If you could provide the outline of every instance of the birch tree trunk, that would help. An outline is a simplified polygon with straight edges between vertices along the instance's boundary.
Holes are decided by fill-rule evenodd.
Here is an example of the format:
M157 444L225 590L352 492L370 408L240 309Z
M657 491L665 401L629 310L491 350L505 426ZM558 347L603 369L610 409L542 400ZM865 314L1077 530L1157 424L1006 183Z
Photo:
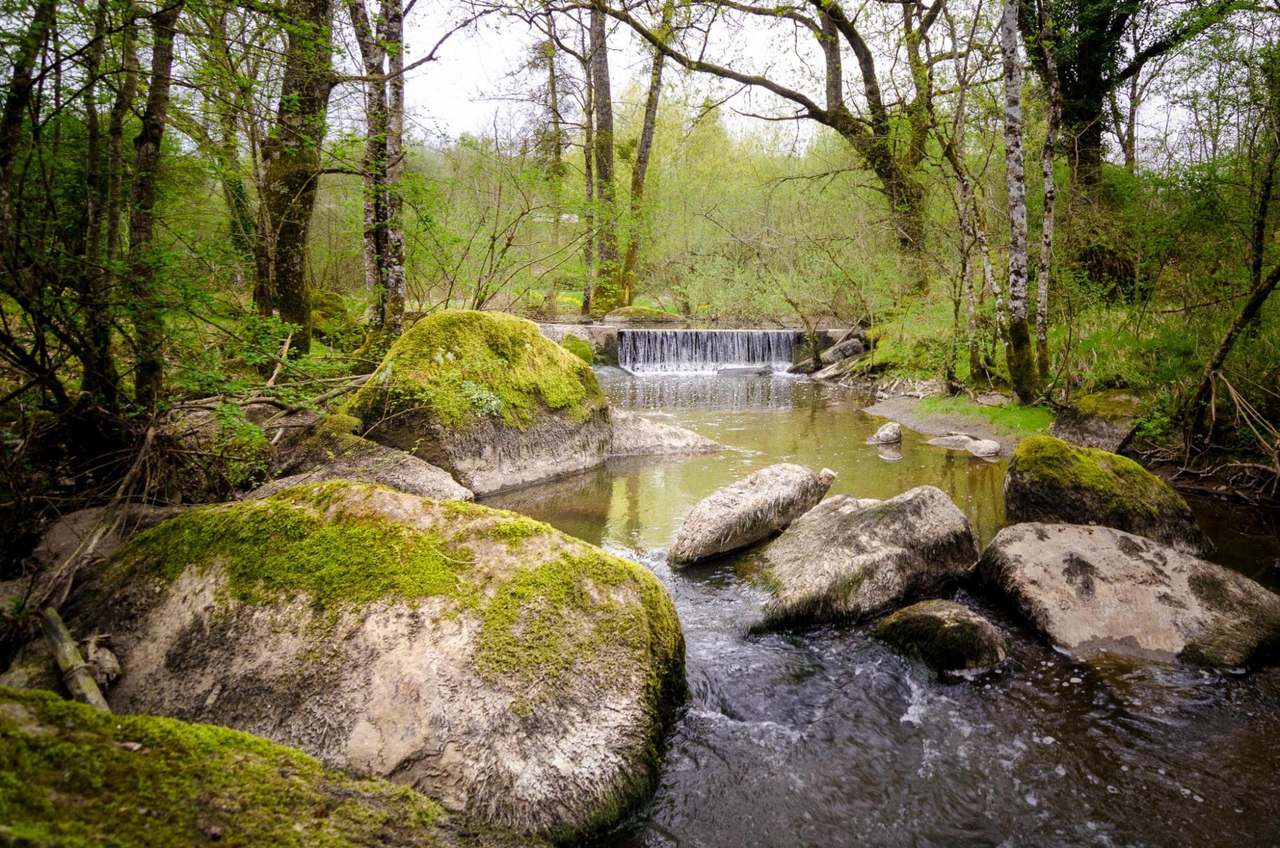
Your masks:
M545 12L545 18L548 38L545 47L548 75L548 104L551 129L550 201L552 218L551 239L551 255L558 255L559 249L562 209L561 200L564 173L563 152L563 133L559 99L559 81L557 67L556 37L555 20L550 10ZM547 275L548 281L543 311L548 317L554 317L558 311L557 275L553 272Z
M1037 371L1042 384L1050 379L1050 361L1047 338L1049 289L1051 281L1056 205L1056 188L1054 174L1054 161L1058 138L1061 109L1061 95L1052 43L1051 29L1053 19L1052 0L1041 0L1042 27L1041 34L1045 62L1047 66L1048 96L1047 124L1046 137L1042 154L1043 202L1042 239L1037 278L1036 340Z
M593 163L594 151L594 88L592 78L589 46L584 32L582 46L584 82L583 145L584 163L585 207L584 221L586 232L584 251L585 278L581 313L585 316L591 312L595 286L596 219L595 212L595 171Z
M154 411L163 381L163 305L155 286L156 260L154 253L154 212L159 161L169 102L176 22L185 3L179 0L152 16L153 43L148 94L139 132L135 139L135 163L129 223L129 264L130 308L135 337L136 361L134 373L136 403L145 410Z
M379 297L380 303L385 286L382 273L382 258L385 252L385 221L388 120L385 71L386 50L369 17L364 0L348 0L347 10L352 23L366 78L364 85L366 137L362 166L364 187L363 208L363 253L365 288ZM384 324L385 317L380 307L377 317L378 325Z
M1030 403L1036 399L1035 377L1027 317L1028 241L1025 170L1022 143L1022 69L1019 55L1018 0L1005 0L1000 31L1005 91L1004 131L1009 226L1010 230L1008 268L1009 306L1009 341L1006 358L1014 391L1021 402Z
M403 332L406 295L406 285L404 265L404 236L402 214L403 201L402 188L404 168L404 130L405 102L403 16L402 0L383 0L383 14L386 25L386 48L388 55L388 103L386 151L387 161L386 223L386 252L383 263L382 276L384 285L383 306L383 327L395 338Z

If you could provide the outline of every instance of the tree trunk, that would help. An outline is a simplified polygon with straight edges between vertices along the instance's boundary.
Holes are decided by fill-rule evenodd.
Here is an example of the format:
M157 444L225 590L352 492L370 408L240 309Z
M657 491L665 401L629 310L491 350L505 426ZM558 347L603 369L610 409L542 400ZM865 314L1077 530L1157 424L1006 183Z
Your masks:
M383 0L383 13L386 24L389 81L388 85L387 156L386 245L382 275L385 286L383 300L384 329L394 338L403 333L406 296L406 285L404 265L404 236L402 216L402 187L404 168L404 57L402 0Z
M631 230L621 272L622 287L621 298L623 305L631 305L635 292L636 266L644 227L643 192L655 131L662 81L664 54L655 49L652 64L641 132L638 143L630 188L630 198ZM664 31L669 28L674 9L673 2L669 0L664 5L662 24Z
M593 162L594 152L594 99L589 48L584 34L582 54L586 59L583 66L584 78L583 147L584 161L585 210L584 219L586 234L584 241L584 254L585 276L581 314L585 316L591 313L595 282L595 256L596 242L595 219L595 174Z
M595 121L593 142L596 190L597 245L599 266L590 311L592 315L603 315L621 305L621 289L618 277L620 272L616 229L617 225L614 156L613 118L606 35L606 14L594 6L590 13L590 49L589 60Z
M111 110L108 127L107 171L108 193L106 216L106 257L114 264L123 258L123 220L126 208L125 187L127 166L123 145L124 122L136 96L139 66L136 48L136 25L135 6L128 5L125 12L126 18L122 35L121 50L124 69Z
M287 39L284 71L276 123L264 147L265 172L264 200L270 231L264 235L269 240L270 276L281 319L297 326L292 347L300 355L310 351L311 330L310 301L305 264L309 227L322 167L321 147L325 134L328 101L333 81L331 62L331 0L289 0L285 12Z
M382 271L385 248L385 218L387 151L387 108L384 41L375 33L363 0L349 0L348 9L367 80L364 84L366 123L366 140L362 166L364 186L363 209L363 249L365 288L379 298L377 322L380 326L385 322L382 306L385 288Z
M1051 38L1052 16L1051 0L1042 0L1042 42L1045 46L1044 54L1048 69L1048 104L1046 137L1041 159L1043 184L1042 240L1037 279L1036 342L1038 373L1042 384L1050 379L1050 361L1047 337L1049 291L1051 279L1056 206L1056 191L1054 164L1058 135L1061 96Z
M135 169L131 195L129 263L130 302L137 354L135 369L135 399L138 405L149 412L154 412L163 380L163 304L155 285L157 259L154 249L154 210L161 144L167 119L177 20L185 3L179 0L171 5L163 8L152 17L153 41L148 95L139 133L135 139Z
M553 14L548 10L545 15L547 29L546 58L548 68L548 102L551 131L550 145L551 161L549 170L550 182L552 224L551 237L551 254L558 255L562 211L561 196L564 172L562 123L559 100L559 82L556 61L556 34ZM553 271L547 274L548 281L543 311L548 317L555 317L558 311L557 275Z
M1035 378L1027 318L1027 286L1028 268L1026 186L1022 144L1022 78L1020 58L1018 54L1018 0L1005 0L1000 32L1005 90L1004 134L1010 235L1008 266L1009 306L1009 344L1007 352L1007 363L1015 394L1024 404L1036 400Z
M33 76L35 61L46 40L54 21L56 6L55 0L42 0L35 8L31 24L19 42L13 59L11 79L0 120L0 245L10 247L14 233L16 217L15 200L13 196L13 164L19 149L19 143L33 88Z

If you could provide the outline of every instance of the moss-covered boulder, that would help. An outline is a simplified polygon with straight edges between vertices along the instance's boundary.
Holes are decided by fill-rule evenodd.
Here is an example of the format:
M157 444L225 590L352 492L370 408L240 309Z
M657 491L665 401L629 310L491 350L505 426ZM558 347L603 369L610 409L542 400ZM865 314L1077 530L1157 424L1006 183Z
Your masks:
M68 611L74 632L108 632L125 671L108 693L111 708L228 725L297 747L329 764L410 784L455 809L502 827L567 839L609 824L647 793L656 775L663 728L683 684L683 641L676 613L664 588L649 571L521 516L459 501L434 501L367 484L333 482L292 488L264 500L197 508L141 534L119 550Z
M1036 522L1099 525L1134 533L1194 554L1204 554L1213 547L1198 526L1186 501L1171 486L1130 459L1098 449L1074 446L1052 436L1032 436L1021 441L1015 451L1005 479L1005 514L1010 523Z
M1143 402L1138 395L1123 389L1109 389L1095 392L1079 397L1057 415L1050 430L1050 434L1074 444L1115 452L1121 449L1131 436L1141 414Z
M355 779L299 752L238 731L156 717L115 715L61 699L51 693L0 688L0 845L71 845L172 846L216 843L232 846L406 846L464 847L528 846L530 840L471 823L453 821L437 803L409 788L380 779Z
M594 364L594 351L590 343L586 340L570 333L563 336L560 341L560 345L589 365Z
M445 470L479 496L577 472L602 464L607 457L610 433L606 400L590 366L540 333L535 323L503 313L448 310L423 318L395 342L372 377L354 398L349 411L363 420L367 438L401 449Z
M989 670L1003 661L1007 653L1005 640L998 629L983 616L953 601L929 600L917 603L893 613L878 623L873 632L876 637L939 672L955 674L974 674Z
M1280 597L1240 574L1143 537L1110 528L1075 525L1027 523L1004 528L984 551L979 566L980 575L1011 602L1044 637L1061 649L1082 657L1110 653L1157 660L1179 659L1200 665L1232 666L1275 659L1280 649Z
M349 414L327 415L299 437L287 441L277 453L272 464L272 479L248 493L247 498L268 497L294 485L341 479L382 484L410 494L443 499L473 500L474 496L470 490L458 483L446 472L412 454L362 438L354 433L361 425L360 420Z

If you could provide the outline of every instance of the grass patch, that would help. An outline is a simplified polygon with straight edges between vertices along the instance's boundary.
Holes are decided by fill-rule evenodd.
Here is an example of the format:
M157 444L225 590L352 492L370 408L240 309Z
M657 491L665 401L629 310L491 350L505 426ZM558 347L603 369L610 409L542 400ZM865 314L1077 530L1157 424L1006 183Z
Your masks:
M1051 410L1038 406L1025 406L1014 403L1004 406L989 406L976 403L968 398L956 397L928 397L921 400L918 408L920 412L926 414L966 416L985 419L1003 433L1021 438L1047 433L1055 418Z

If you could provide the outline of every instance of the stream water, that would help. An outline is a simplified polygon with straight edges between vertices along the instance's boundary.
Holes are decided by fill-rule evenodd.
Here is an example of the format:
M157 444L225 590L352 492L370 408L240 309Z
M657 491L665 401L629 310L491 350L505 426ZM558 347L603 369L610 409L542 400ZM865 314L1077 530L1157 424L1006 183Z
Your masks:
M766 595L746 575L749 556L673 573L664 562L665 547L689 508L712 490L772 462L793 461L839 473L832 492L885 498L924 483L940 486L968 514L983 544L1001 527L1004 461L989 462L927 446L925 439L905 430L901 452L885 457L863 441L882 421L862 412L858 399L831 387L791 378L629 377L610 372L602 379L615 404L665 416L734 448L722 454L678 460L617 461L598 471L493 499L492 504L519 510L645 565L663 581L674 599L686 634L689 695L670 735L660 782L651 801L599 844L610 846L1062 846L1280 845L1280 669L1224 676L1173 666L1073 662L1039 642L1002 610L962 591L957 598L990 616L1010 635L1011 658L1000 670L975 682L945 683L868 637L865 627L824 627L798 633L747 635ZM1219 545L1219 560L1280 589L1280 549L1274 520L1211 504L1197 504L1203 524Z

